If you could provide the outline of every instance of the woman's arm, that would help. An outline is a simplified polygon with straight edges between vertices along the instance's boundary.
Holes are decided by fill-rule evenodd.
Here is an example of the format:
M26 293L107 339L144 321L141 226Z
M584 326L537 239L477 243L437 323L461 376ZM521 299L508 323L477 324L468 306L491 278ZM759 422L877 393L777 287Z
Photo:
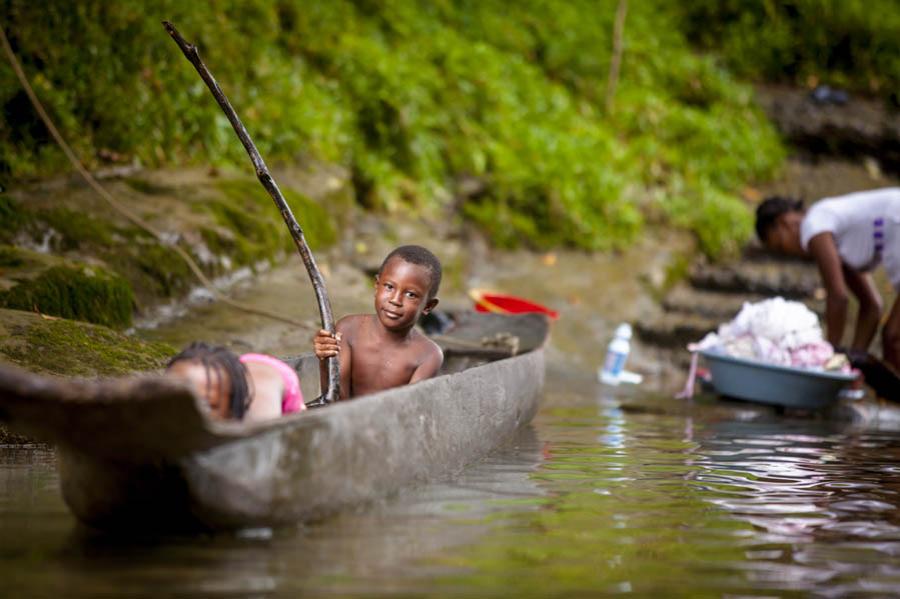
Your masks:
M856 328L851 348L862 350L867 350L878 329L883 308L882 299L875 286L871 276L867 273L860 273L844 265L843 272L847 284L859 301L859 309Z
M833 345L840 345L846 320L848 300L847 287L843 272L843 266L833 237L830 232L823 232L812 237L809 242L809 252L816 260L826 291L826 320L827 340Z

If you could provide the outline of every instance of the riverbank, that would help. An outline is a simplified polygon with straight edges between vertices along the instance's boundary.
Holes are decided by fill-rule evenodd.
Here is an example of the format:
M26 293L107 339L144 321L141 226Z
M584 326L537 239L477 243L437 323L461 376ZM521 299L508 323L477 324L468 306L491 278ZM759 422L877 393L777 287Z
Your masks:
M37 312L101 324L122 330L131 326L133 319L150 317L158 307L182 299L201 282L175 248L189 255L206 277L225 285L232 279L273 266L295 249L287 230L264 189L247 173L214 169L143 171L107 178L103 184L116 201L112 206L81 180L59 179L19 186L0 197L0 307ZM334 245L338 230L350 216L352 204L349 177L344 171L316 163L278 169L285 197L298 220L304 224L307 241L315 251Z
M87 167L143 165L150 169L202 164L244 166L247 159L215 104L159 23L168 18L197 45L269 164L308 157L338 165L352 176L354 202L363 208L406 212L451 211L503 248L577 247L589 251L623 249L659 224L694 231L708 255L728 254L751 234L751 225L735 192L749 180L771 176L782 160L784 147L745 83L735 79L710 56L695 52L683 34L679 14L671 4L645 1L628 7L623 46L614 4L580 0L552 4L532 0L516 3L455 1L436 6L427 2L361 4L347 0L336 0L305 10L264 0L249 0L237 8L161 2L109 11L104 2L89 0L78 13L63 5L16 2L5 27L24 69L62 132ZM35 177L54 176L71 168L48 135L11 72L0 90L10 126L0 132L0 174L6 188ZM108 14L101 27L91 14Z
M42 314L89 320L176 347L198 338L227 344L237 349L289 354L306 351L318 318L312 290L276 210L258 182L243 172L212 168L176 170L119 169L101 176L118 201L162 235L152 236L115 211L77 179L60 179L25 185L0 196L0 209L5 210L0 243L0 304ZM486 235L453 210L423 210L418 217L399 206L392 211L365 210L356 201L353 174L335 165L306 161L292 166L278 164L272 169L304 228L326 278L336 315L369 310L370 278L384 255L399 243L421 243L434 249L444 262L443 306L468 308L467 289L480 286L534 298L562 312L552 348L578 368L596 368L616 322L633 321L642 342L636 343L630 363L648 378L648 389L672 389L683 374L687 356L682 348L733 315L743 302L778 294L807 301L814 310L821 311L821 292L815 270L809 263L772 259L750 244L740 259L717 263L702 256L688 233L675 233L662 222L647 229L644 238L625 250L603 253L562 250L547 252L492 249ZM766 88L759 91L761 100L782 128L817 113L818 135L831 134L830 143L802 145L777 180L742 190L746 211L768 193L786 193L811 198L897 183L872 156L855 163L823 155L822 148L841 148L840 135L861 139L853 107L823 107L811 102L807 91ZM234 292L242 303L301 323L294 327L229 307L204 290L172 249L175 244L192 256L221 291ZM882 143L887 126L873 132L869 144Z
M634 323L640 341L657 353L660 363L668 364L677 371L686 372L690 360L686 345L699 339L736 315L744 302L756 302L768 297L779 296L802 302L823 318L825 292L815 263L811 261L771 255L755 241L746 246L739 258L719 263L711 263L701 257L695 260L685 269L686 277L671 288L662 298L659 311L650 318ZM803 198L808 201L863 190L891 186L900 186L900 179L871 166L871 162L799 154L790 159L779 179L747 191L755 199L778 194ZM894 298L894 293L883 271L879 268L873 276L884 298ZM848 323L855 320L856 300L852 295ZM880 343L877 337L871 348L876 355L880 355Z

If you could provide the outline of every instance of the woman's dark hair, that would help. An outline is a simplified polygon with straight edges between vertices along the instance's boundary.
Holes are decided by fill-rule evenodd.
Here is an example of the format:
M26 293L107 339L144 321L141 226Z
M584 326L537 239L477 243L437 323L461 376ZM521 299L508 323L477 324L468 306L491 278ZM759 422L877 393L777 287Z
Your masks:
M799 212L803 210L803 201L795 198L778 196L772 196L767 198L759 204L756 210L756 220L755 227L757 236L761 242L765 243L767 234L775 225L779 217L783 214L794 211Z
M231 417L239 420L242 419L250 402L250 396L246 368L236 355L225 347L212 345L198 341L190 344L167 363L167 369L176 363L182 361L196 362L204 366L207 374L207 380L211 380L211 371L215 372L215 376L221 381L223 374L227 375L230 381L229 405Z

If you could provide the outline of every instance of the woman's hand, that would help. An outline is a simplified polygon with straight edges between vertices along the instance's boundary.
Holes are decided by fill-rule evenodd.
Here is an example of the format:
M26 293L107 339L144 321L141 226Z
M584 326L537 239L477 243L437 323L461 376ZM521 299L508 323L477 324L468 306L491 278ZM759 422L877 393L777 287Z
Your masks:
M322 328L316 334L313 340L315 353L318 359L322 360L339 355L340 349L341 333L332 334Z

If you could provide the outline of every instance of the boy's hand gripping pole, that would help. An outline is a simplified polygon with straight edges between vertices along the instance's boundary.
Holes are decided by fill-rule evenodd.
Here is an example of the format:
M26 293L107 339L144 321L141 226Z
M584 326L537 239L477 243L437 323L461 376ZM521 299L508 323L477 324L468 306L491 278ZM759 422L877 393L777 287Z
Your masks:
M172 23L163 20L163 26L197 71L222 109L251 159L260 182L275 202L288 228L309 275L316 295L323 329L333 333L335 329L334 321L323 279L305 239L303 232L245 128L216 81L201 59L196 46L186 41L179 33ZM340 398L340 385L339 362L337 357L327 358L328 385L321 396L310 405L320 405L330 403Z

